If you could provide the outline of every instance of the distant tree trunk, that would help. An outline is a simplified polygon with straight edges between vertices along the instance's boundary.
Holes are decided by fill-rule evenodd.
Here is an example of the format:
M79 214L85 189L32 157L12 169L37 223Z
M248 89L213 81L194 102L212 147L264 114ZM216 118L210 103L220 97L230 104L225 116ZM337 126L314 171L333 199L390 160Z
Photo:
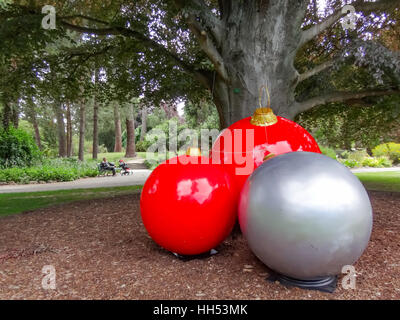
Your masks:
M92 157L93 159L97 159L98 155L98 102L96 98L96 96L94 96L93 115L93 148Z
M67 157L72 157L72 151L73 153L72 144L72 124L71 111L71 107L69 103L68 102L66 110L67 128Z
M98 70L95 70L95 90L93 108L93 145L92 158L97 160L98 156L98 110L99 106L98 105L97 92L98 74Z
M32 119L32 123L34 130L35 137L35 141L39 149L42 150L41 140L39 128L36 117L36 115L35 114L35 118Z
M142 111L142 121L141 130L140 141L143 141L147 132L147 110L146 106L143 106Z
M37 120L37 115L35 109L35 105L33 101L32 100L29 104L28 102L28 115L34 129L35 141L40 150L42 150L41 140L39 128Z
M116 102L114 102L114 113L115 133L115 139L114 152L122 152L122 138L121 121L119 109L119 104Z
M78 157L80 161L84 161L84 144L85 140L86 122L86 115L85 102L83 98L82 99L80 105L80 116L79 135L79 148Z
M135 129L133 105L129 103L128 110L128 114L126 119L127 137L127 144L125 157L127 157L132 158L136 156L135 135Z
M55 110L57 122L58 141L59 151L59 157L66 157L67 153L66 146L65 125L64 121L63 108L61 103L57 103L55 107Z

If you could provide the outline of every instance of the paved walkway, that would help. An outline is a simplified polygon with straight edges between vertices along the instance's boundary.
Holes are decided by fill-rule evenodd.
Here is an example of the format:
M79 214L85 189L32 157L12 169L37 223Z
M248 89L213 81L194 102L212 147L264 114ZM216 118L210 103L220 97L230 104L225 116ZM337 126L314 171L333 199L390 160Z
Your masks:
M0 193L27 192L49 191L58 190L81 189L124 186L143 185L150 174L152 170L144 169L134 170L134 175L124 176L117 175L115 176L106 176L93 178L89 178L68 182L63 182L39 184L19 185L8 185L0 186Z

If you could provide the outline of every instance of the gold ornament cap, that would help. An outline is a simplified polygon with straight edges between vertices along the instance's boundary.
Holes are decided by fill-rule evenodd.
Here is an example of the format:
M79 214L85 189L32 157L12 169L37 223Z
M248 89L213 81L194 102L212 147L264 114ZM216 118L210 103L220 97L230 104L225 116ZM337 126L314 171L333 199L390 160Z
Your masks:
M250 123L256 126L269 126L275 124L278 120L272 109L268 107L264 107L260 108L257 108L251 118Z
M273 153L271 153L267 155L263 158L263 161L266 161L271 159L275 157L277 155Z
M199 148L195 147L189 147L186 152L186 155L189 156L201 156L201 150Z

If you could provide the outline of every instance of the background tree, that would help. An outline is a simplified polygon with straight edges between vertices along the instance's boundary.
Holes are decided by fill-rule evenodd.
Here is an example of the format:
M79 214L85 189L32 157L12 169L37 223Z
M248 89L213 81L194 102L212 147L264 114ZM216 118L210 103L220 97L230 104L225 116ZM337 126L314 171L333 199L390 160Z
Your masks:
M119 106L118 102L114 101L113 104L114 113L115 135L115 139L114 152L122 152L122 134L121 119L119 110Z
M136 150L135 141L136 137L135 132L135 119L134 108L134 104L133 102L131 103L127 103L126 111L126 129L127 139L126 152L125 157L129 157L132 158L136 156Z
M85 100L82 96L80 99L79 108L79 143L78 158L80 161L84 161L84 149L86 126L86 111Z
M140 141L142 141L144 140L147 133L147 106L145 105L142 106L141 117L141 123L142 121L141 128Z

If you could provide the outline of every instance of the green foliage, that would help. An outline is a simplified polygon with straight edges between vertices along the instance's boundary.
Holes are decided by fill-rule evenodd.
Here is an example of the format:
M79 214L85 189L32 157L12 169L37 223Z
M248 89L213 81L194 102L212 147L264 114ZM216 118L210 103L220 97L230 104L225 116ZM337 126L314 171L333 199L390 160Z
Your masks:
M389 158L394 164L400 163L400 144L392 142L388 143L386 143L376 146L372 151L374 156L378 157L383 156L385 156Z
M11 127L6 130L0 130L0 168L7 168L15 166L29 166L33 164L40 159L41 155L40 151L34 141L31 135L30 135L25 131L21 129L16 129Z
M166 149L169 150L170 143L172 144L176 143L178 150L186 143L189 143L193 137L188 136L183 142L180 138L180 134L188 127L183 123L182 123L176 118L171 118L171 119L164 121L151 130L156 130L156 136L152 136L149 131L145 137L146 143L142 144L141 147L147 146L147 147L157 142L159 137L159 133L163 133L166 140L165 141L166 145ZM175 131L177 134L178 141L170 140L170 133L174 133ZM148 149L144 150L145 151Z
M341 159L340 157L339 161L346 166L350 168L359 167L372 167L376 168L391 167L393 162L386 156L382 156L370 157L366 151L367 150L358 150L352 152L346 151L340 154Z
M362 163L364 159L369 157L368 153L364 150L356 150L358 151L350 152L349 154L347 158L347 159L357 161L355 162Z
M45 159L41 165L30 167L17 168L17 167L0 170L0 182L10 183L8 182L24 183L28 183L32 181L41 181L45 182L54 181L71 181L85 177L95 177L98 173L97 167L95 163L89 163L81 162L75 159Z
M113 151L114 150L115 140L115 130L113 129L107 129L109 130L100 131L99 134L99 144L104 146L106 149L107 150Z
M148 115L147 122L147 130L149 131L162 123L168 120L166 114L164 110L160 108L154 109L152 113Z
M320 146L320 149L322 153L323 154L335 160L337 159L335 150L331 148L327 147Z
M203 103L197 104L191 102L187 102L184 109L185 117L185 122L189 128L194 129L219 129L219 120L217 111L215 105L209 101L204 101Z
M353 168L362 166L360 164L360 163L355 160L347 159L340 159L339 161L344 165L349 168Z
M45 147L42 151L43 156L45 156L47 158L54 158L58 156L58 150L57 148L53 148Z
M384 157L375 158L373 157L367 157L363 159L362 164L363 167L372 167L376 168L391 167L392 165L392 163L388 158Z
M342 159L348 159L348 158L351 153L351 151L347 150L345 150L340 152L339 151L338 156Z
M151 161L145 160L144 163L147 167L148 169L153 170L162 162L158 161Z
M92 141L85 141L84 148L86 153L88 153L92 154L93 150L93 145ZM107 153L109 152L106 146L102 144L98 146L98 154L101 153Z
M377 145L392 138L393 134L400 123L400 96L391 96L379 100L372 105L352 106L337 103L323 106L313 109L300 115L296 120L300 124L313 134L316 139L320 144L329 146L338 149L345 149L350 150L352 147L372 149Z
M141 141L140 141L136 143L136 151L139 152L146 152L149 147L150 147L151 143L151 141L145 140Z

